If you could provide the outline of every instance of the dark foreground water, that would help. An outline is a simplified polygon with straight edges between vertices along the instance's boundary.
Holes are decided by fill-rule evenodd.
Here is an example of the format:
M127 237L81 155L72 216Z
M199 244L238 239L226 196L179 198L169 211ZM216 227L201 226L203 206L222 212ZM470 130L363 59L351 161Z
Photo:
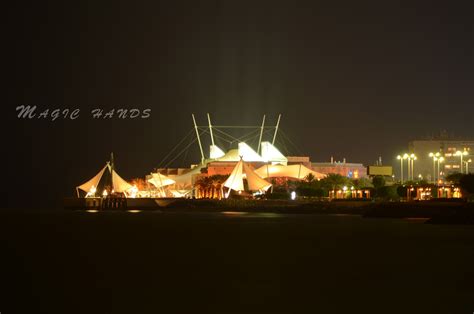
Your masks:
M249 214L176 214L152 212L120 212L98 213L58 211L26 212L1 211L0 216L1 256L1 313L295 313L474 313L474 226L427 225L414 220L391 220L365 219L355 216Z

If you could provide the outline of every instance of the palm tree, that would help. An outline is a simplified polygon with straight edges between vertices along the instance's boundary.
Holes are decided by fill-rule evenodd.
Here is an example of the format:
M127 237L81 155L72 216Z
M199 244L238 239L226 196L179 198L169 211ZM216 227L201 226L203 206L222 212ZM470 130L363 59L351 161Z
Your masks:
M222 185L228 177L228 175L214 175L210 177L211 181L212 189L212 198L219 198L219 200L222 196L221 193Z
M316 179L316 177L311 173L309 173L304 179L305 182L309 184L312 184Z
M208 197L209 192L211 185L211 179L210 181L209 177L206 176L198 179L196 183L196 187L198 188L199 193L198 198L204 198Z
M342 188L344 186L350 185L350 181L348 178L338 174L331 173L326 176L326 177L322 179L324 185L325 185L330 188L328 189L334 190Z

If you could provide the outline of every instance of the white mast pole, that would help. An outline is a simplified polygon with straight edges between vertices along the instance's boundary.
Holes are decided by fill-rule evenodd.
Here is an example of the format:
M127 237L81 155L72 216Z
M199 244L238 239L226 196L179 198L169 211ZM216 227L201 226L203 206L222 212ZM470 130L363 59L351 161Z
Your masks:
M110 160L111 166L110 170L111 174L111 182L112 186L111 187L112 191L114 191L114 178L113 180L114 176L114 156L112 151L111 153L111 162Z
M201 154L201 164L204 164L204 160L205 160L204 154L201 142L197 125L195 119L194 114L192 114L192 117L196 133L200 150Z
M209 125L211 140L212 145L214 146L214 141L212 127L211 121L209 113L207 113L207 114Z
M274 136L272 141L272 145L274 145L276 137L278 130L281 117L281 114L279 114L275 130Z
M263 119L260 133L259 140L258 144L257 153L260 154L261 144L261 142L263 134L264 127L265 121L265 115L263 115Z

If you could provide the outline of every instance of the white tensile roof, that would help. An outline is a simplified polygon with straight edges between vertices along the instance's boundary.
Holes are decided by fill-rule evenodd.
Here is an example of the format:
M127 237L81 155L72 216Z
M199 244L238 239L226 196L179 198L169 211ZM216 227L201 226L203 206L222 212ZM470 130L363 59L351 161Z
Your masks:
M157 188L158 188L169 185L175 184L176 182L168 177L163 175L159 173L152 173L152 178L147 181L151 183Z
M236 165L233 170L228 179L224 183L223 185L228 188L237 191L244 191L243 178L247 179L248 187L250 191L264 191L271 187L270 183L263 179L251 169L249 165L247 164L241 159Z
M103 175L106 169L109 165L108 162L93 178L88 181L77 187L77 189L80 189L86 192L89 192L93 186L96 187L97 187L99 182Z
M134 187L118 175L118 173L114 170L112 170L112 179L113 187L114 191L119 193L126 192Z
M247 144L244 142L240 142L238 145L238 149L232 149L228 151L225 155L216 145L214 153L217 155L219 154L222 156L215 158L212 155L213 149L211 145L211 159L214 159L217 161L238 162L242 156L243 160L247 162L262 162L266 160Z
M261 144L261 150L262 158L267 162L279 163L287 165L288 160L278 149L269 142L264 140Z
M303 179L310 173L314 175L315 179L321 179L325 177L325 175L318 172L312 170L301 164L297 165L265 165L254 171L262 178L275 177L286 177L298 179Z
M249 145L244 142L240 142L238 145L239 152L239 156L242 156L243 161L252 162L260 161L264 161L262 157L252 149Z
M210 159L217 159L223 157L225 154L222 149L215 145L210 145Z
M118 193L127 192L134 187L118 175L118 173L114 170L112 170L108 162L94 177L85 183L77 187L77 189L80 189L86 192L90 191L92 187L97 187L106 169L111 170L112 178L113 190Z

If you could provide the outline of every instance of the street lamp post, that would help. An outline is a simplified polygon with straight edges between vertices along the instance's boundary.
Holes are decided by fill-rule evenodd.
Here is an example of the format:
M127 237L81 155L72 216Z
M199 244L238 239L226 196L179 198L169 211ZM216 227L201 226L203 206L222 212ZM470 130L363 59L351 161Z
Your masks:
M414 177L414 163L417 159L417 156L415 156L413 160L412 171L412 177Z
M403 159L406 160L407 160L407 180L410 180L410 165L409 156L406 152L403 156Z
M466 151L457 151L455 155L458 156L460 156L461 165L460 169L461 171L461 175L463 172L463 156L467 156L468 154L468 152Z
M403 158L400 154L399 156L398 154L397 159L400 160L400 168L401 178L400 176L401 180L401 184L403 184Z
M472 161L472 159L468 159L470 160L464 161L465 167L465 173L468 174L469 174L469 163L473 162Z
M429 153L429 158L430 156L433 160L433 182L437 182L436 177L436 162L440 156L440 153L438 152L436 153ZM439 171L438 172L439 174Z
M436 157L437 163L437 184L439 184L440 168L440 163L444 162L444 157Z
M414 179L414 161L418 159L417 158L413 153L409 156L408 162L411 163L410 167L411 173L410 175L411 177L412 182Z

